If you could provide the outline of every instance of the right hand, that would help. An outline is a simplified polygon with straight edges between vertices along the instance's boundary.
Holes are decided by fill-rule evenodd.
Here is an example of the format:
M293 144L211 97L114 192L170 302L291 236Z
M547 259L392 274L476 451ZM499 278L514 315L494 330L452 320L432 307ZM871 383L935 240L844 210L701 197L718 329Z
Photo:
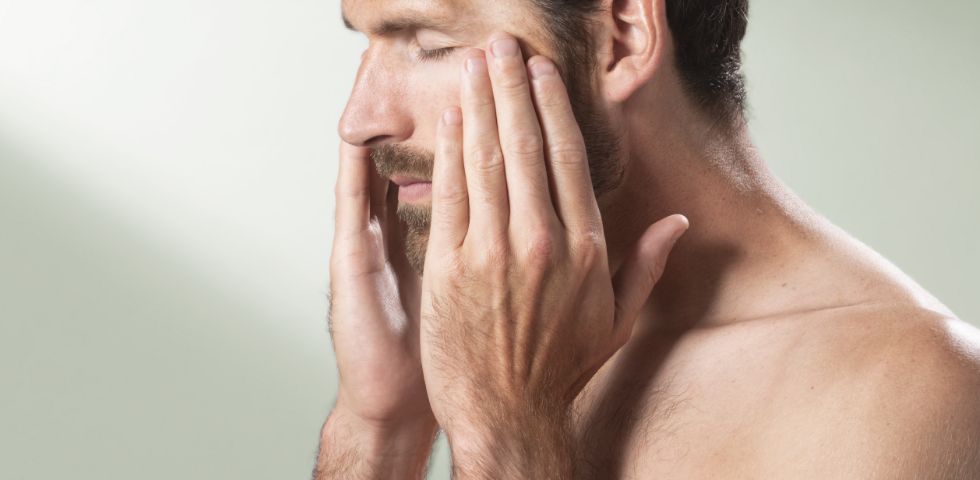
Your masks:
M367 423L384 429L409 424L435 425L424 384L419 353L420 278L411 269L405 255L400 222L395 213L397 198L388 180L377 174L368 148L353 146L341 140L339 173L336 186L336 225L330 263L331 333L340 377L337 407Z

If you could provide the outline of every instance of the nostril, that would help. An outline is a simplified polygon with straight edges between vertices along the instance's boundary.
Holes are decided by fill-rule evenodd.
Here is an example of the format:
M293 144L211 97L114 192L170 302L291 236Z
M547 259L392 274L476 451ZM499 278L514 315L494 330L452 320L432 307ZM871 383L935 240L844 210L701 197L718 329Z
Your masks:
M394 137L390 135L378 135L371 138L364 142L362 146L367 147L375 148L391 140Z
M369 133L356 128L353 128L348 124L342 122L338 129L339 135L346 143L361 147L374 147L382 143L390 140L393 136L385 134L370 136Z

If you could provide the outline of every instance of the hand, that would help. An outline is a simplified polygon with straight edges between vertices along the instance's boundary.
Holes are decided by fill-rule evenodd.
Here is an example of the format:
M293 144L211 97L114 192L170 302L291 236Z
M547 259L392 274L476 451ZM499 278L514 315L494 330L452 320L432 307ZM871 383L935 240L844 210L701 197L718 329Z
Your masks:
M614 279L610 274L601 217L591 183L585 145L562 81L550 60L536 56L527 62L530 78L517 45L511 44L510 55L494 56L477 50L467 53L461 87L462 109L447 110L439 126L434 169L431 229L422 288L422 362L431 406L453 449L454 464L464 463L467 455L483 456L482 464L499 464L506 458L538 451L542 442L562 442L572 402L594 374L629 338L634 320L661 273L674 241L688 228L687 218L677 215L658 221L645 232ZM528 468L528 459L510 458Z
M363 424L385 429L397 428L406 424L435 428L435 422L428 403L419 356L419 278L410 268L402 247L401 226L395 213L397 198L388 181L377 174L367 148L361 148L342 142L340 153L340 170L336 187L337 212L333 249L330 262L331 282L331 332L340 378L337 406Z

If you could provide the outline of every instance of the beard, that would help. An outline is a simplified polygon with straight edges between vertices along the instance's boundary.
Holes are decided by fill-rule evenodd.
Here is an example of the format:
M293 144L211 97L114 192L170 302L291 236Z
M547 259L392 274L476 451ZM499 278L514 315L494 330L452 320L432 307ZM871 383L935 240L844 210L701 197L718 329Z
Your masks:
M607 117L593 95L592 82L576 82L590 77L586 72L569 75L566 81L573 112L582 132L587 151L592 185L597 199L616 189L623 181L624 167L620 152L621 139L611 127ZM371 156L379 175L388 178L397 174L431 180L434 162L434 153L399 144L386 144L372 150ZM423 274L426 252L431 224L431 206L398 203L397 215L401 221L404 243L404 252L411 268L419 275Z

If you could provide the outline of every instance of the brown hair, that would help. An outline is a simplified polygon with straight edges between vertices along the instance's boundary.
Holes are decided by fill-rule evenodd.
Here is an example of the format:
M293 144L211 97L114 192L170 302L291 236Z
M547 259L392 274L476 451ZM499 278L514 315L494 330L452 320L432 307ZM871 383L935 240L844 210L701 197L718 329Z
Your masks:
M730 119L740 117L745 107L746 96L743 76L741 72L741 43L746 33L748 17L748 0L665 0L669 27L674 38L677 67L682 77L688 95L707 112ZM566 82L589 81L595 72L596 53L592 35L595 15L602 11L601 0L532 0L536 7L544 13L545 23L558 52L556 61L566 69ZM584 74L589 76L585 79L575 78Z

